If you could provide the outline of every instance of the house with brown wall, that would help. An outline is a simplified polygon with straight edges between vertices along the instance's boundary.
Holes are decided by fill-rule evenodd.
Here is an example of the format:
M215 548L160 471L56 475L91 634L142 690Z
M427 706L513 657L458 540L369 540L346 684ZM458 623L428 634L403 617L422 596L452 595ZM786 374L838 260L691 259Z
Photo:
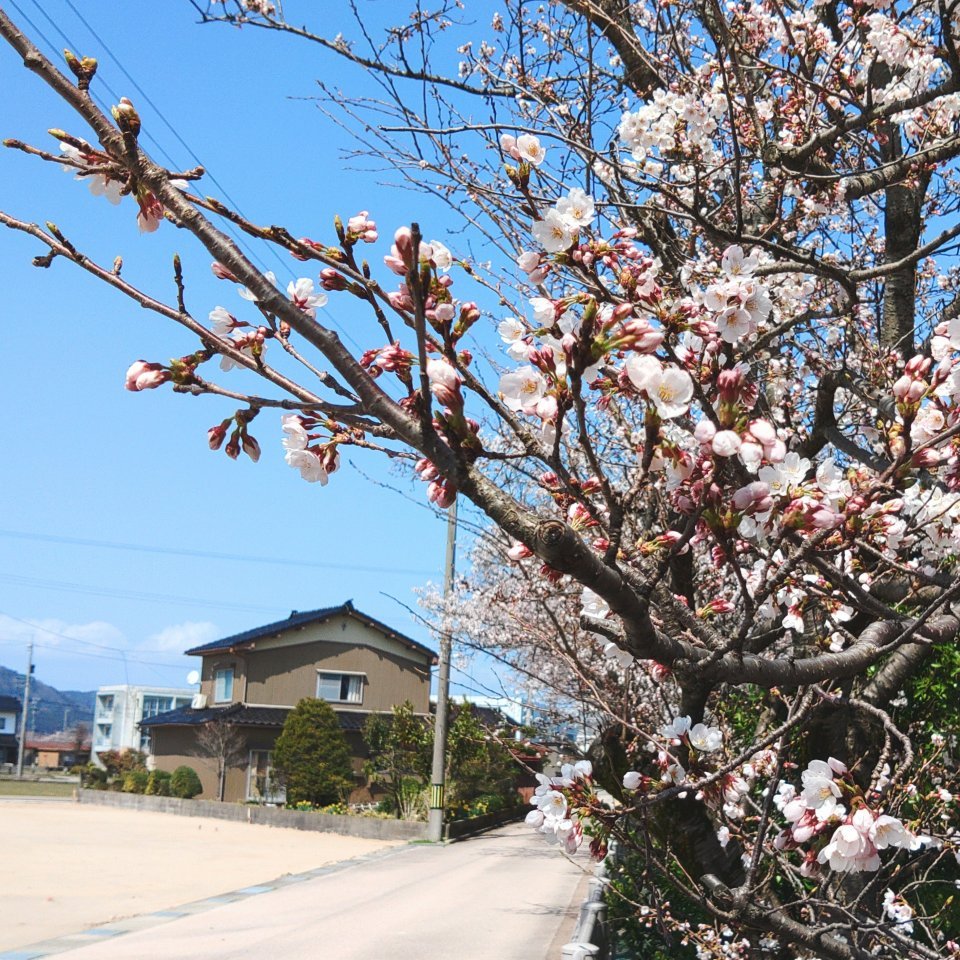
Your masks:
M201 658L200 691L192 706L157 715L141 722L141 728L149 732L156 769L171 771L183 763L196 769L203 784L203 799L218 797L217 763L197 740L202 728L221 720L237 732L240 760L227 768L223 799L230 801L272 801L281 799L281 793L271 779L271 752L288 714L301 699L314 696L328 701L336 713L352 753L356 778L355 800L363 797L362 765L367 753L361 732L368 716L408 701L425 717L429 712L430 668L437 661L433 651L356 609L350 600L339 606L304 612L295 611L285 619L185 651Z

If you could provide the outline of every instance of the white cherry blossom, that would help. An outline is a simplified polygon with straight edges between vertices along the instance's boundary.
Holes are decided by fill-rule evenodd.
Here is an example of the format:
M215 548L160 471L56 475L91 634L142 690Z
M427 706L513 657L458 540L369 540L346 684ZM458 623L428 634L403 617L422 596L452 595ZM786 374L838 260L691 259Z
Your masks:
M693 393L693 383L688 373L675 366L664 367L655 357L648 355L635 355L628 358L625 365L628 378L639 391L644 392L655 405L658 415L664 419L672 419L687 412Z
M532 412L537 403L546 391L547 383L543 375L530 364L502 376L499 383L499 390L505 404L510 410Z
M543 219L534 223L532 227L532 234L548 253L562 253L571 247L575 241L577 232L575 227L571 226L568 220L561 216L555 209L551 208L544 215Z

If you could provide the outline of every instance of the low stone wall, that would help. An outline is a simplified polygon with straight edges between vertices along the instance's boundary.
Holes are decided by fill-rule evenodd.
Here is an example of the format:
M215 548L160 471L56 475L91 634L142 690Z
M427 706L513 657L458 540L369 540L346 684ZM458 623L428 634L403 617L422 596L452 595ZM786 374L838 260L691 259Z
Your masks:
M530 807L518 807L512 809L483 815L469 819L449 822L444 827L444 837L450 840L456 840L506 824L523 820Z
M212 818L304 830L335 833L366 838L388 840L426 840L427 825L421 822L354 816L335 815L270 807L229 803L206 800L193 800L107 791L82 789L77 792L79 802L130 809L177 814L183 816Z

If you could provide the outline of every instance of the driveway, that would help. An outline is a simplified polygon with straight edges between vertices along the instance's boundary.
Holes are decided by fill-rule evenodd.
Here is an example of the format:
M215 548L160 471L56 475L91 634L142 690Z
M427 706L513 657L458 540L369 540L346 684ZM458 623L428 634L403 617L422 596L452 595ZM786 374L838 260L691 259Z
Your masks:
M559 947L569 935L589 861L584 855L574 864L525 825L511 825L470 840L446 845L414 845L373 855L369 861L332 868L331 873L290 883L145 929L112 937L96 937L97 942L59 954L66 960L144 960L153 956L171 960L255 960L273 957L295 960L533 960L559 956Z

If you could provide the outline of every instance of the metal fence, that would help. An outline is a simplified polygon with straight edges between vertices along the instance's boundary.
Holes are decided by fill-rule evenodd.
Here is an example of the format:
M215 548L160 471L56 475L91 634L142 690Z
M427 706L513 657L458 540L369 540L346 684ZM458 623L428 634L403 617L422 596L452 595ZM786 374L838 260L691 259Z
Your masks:
M613 865L616 861L616 851L611 844L611 849L604 861L598 866L595 877L590 879L587 895L580 908L579 918L570 942L561 947L561 960L613 960L614 950L608 921L606 896L608 884L607 875L608 864Z

